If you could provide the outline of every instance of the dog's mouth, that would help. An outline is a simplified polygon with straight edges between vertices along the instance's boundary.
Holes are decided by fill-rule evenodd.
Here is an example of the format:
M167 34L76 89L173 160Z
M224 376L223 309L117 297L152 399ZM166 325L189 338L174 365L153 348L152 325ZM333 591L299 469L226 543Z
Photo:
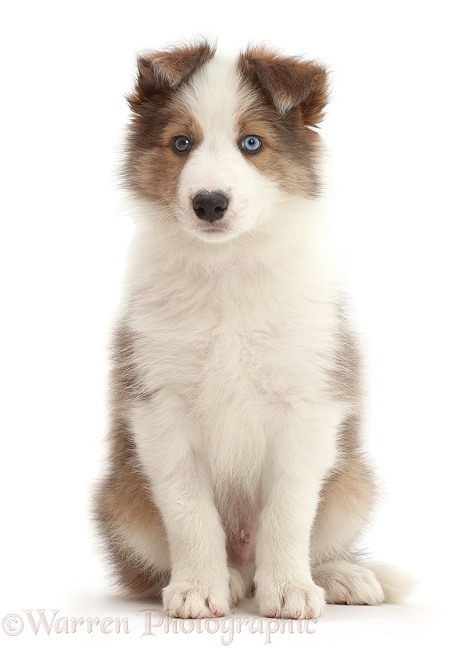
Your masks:
M212 223L207 222L205 223L194 223L192 227L187 227L188 232L202 240L209 241L222 241L235 236L235 233L229 222L217 221Z
M229 226L224 223L216 223L209 224L203 225L198 225L196 228L197 231L212 234L218 233L229 232L230 230Z

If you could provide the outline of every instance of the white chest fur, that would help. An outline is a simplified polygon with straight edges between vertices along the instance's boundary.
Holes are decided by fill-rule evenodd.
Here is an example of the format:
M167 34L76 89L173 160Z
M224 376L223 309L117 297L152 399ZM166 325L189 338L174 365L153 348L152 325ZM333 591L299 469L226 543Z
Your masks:
M327 267L303 256L286 263L269 263L266 259L224 264L214 271L199 271L173 261L168 263L149 257L149 246L145 245L138 257L141 262L133 267L131 306L127 321L136 335L135 346L136 358L147 392L152 393L162 390L180 399L186 411L190 439L211 473L214 483L222 485L229 482L253 491L269 448L283 427L281 423L290 410L303 418L317 416L317 410L330 399L326 391L326 376L331 367L335 338L337 290L332 276L328 282Z

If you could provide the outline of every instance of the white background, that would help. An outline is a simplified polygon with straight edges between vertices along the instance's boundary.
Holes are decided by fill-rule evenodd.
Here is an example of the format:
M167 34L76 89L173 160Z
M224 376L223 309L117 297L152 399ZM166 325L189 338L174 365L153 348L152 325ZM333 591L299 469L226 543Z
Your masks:
M474 116L472 24L468 2L294 1L283 4L241 0L234 5L206 0L172 2L38 2L4 3L0 40L1 141L0 250L1 306L1 529L1 617L27 609L59 609L62 616L129 616L134 629L128 636L81 632L35 638L26 621L22 634L7 641L17 646L79 641L93 646L113 641L169 645L193 641L183 633L142 639L137 613L144 605L112 598L87 519L89 491L99 472L106 418L104 399L107 339L120 294L120 279L131 225L120 209L115 174L127 110L123 96L133 84L135 52L199 34L216 37L223 49L237 50L263 40L287 52L324 60L332 71L332 101L322 133L330 147L337 241L345 256L355 319L366 341L369 373L367 440L384 485L385 496L366 541L377 558L402 566L423 583L409 604L376 608L329 607L315 634L277 635L274 645L429 646L448 641L467 646L472 573L472 496L473 372L472 253ZM234 641L264 645L264 636L243 631ZM194 635L196 643L219 645L220 633Z

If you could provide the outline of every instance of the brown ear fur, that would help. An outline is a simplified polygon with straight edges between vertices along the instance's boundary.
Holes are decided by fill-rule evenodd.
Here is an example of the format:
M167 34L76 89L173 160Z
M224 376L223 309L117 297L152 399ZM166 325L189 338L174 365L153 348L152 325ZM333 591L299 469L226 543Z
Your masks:
M325 67L313 61L305 61L297 57L285 57L264 47L257 47L247 50L241 57L241 68L245 76L262 87L264 91L281 114L285 114L294 109L300 110L305 124L310 126L318 124L323 118L323 112L328 100L328 89L327 72Z
M167 93L168 91L176 88L206 62L214 56L215 48L205 41L160 52L150 52L145 55L138 56L137 62L138 70L138 75L134 91L127 99L132 110L136 111L139 106L154 96Z

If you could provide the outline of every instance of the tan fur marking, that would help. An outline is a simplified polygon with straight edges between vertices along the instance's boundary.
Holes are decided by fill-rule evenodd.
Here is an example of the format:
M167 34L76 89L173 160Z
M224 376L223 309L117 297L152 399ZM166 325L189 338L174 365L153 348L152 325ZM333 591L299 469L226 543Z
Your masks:
M121 325L117 328L114 338L113 357L113 367L111 375L111 391L112 423L108 434L109 448L109 465L108 474L96 488L94 499L94 516L103 539L119 585L128 592L134 594L144 593L168 579L169 575L165 573L159 573L142 564L125 543L121 535L121 529L127 529L131 532L146 532L149 528L158 534L165 534L162 520L159 512L149 496L147 483L137 459L134 445L128 425L122 414L129 403L135 399L146 397L139 383L133 361L133 337L125 326Z
M295 57L284 57L264 48L255 48L244 53L238 62L243 82L250 85L255 95L255 100L251 108L239 117L238 130L240 137L251 134L262 137L263 147L258 153L246 156L249 162L255 165L262 173L278 182L285 192L313 196L318 193L318 162L321 155L319 134L312 128L322 120L324 107L327 100L327 84L325 67L310 61L303 61Z
M288 193L302 194L310 196L317 192L317 176L315 172L315 165L318 155L319 135L310 131L302 125L298 117L280 117L272 106L260 106L256 106L242 115L238 123L238 145L246 135L256 135L262 139L263 143L262 149L256 154L243 154L248 162L256 167L260 172L278 183L282 189ZM288 164L288 159L293 160L293 164Z
M350 552L371 515L372 511L377 499L377 492L373 471L360 454L354 453L341 464L337 471L330 476L323 487L320 501L314 523L312 557L315 562L320 563L344 556L346 552Z
M163 524L159 512L153 504L148 494L148 486L136 462L128 430L123 422L116 421L111 431L111 466L109 474L98 486L95 496L95 518L104 540L110 562L112 563L119 586L132 594L146 593L153 586L166 581L169 575L156 572L148 566L143 565L121 538L120 529L127 528L130 532L145 531L151 527L164 534Z
M175 152L173 148L174 137L185 136L190 140L193 149L198 147L204 137L198 124L177 95L160 111L149 116L147 129L148 139L148 147L143 147L141 142L132 134L129 140L128 184L141 195L154 199L169 206L175 200L177 188L181 171L192 152L180 154Z
M129 130L128 141L128 158L122 173L126 186L136 193L168 205L175 196L179 175L187 157L186 155L178 155L172 148L173 137L184 135L189 137L196 147L202 139L202 135L197 124L181 101L177 89L187 81L192 74L214 56L215 49L204 41L196 44L161 52L153 52L138 58L138 76L133 93L127 98L132 110L132 119Z
M190 77L193 73L214 56L215 48L205 41L194 44L159 52L154 51L138 57L137 61L138 75L134 92L128 97L128 101L133 111L139 113L142 104L157 95L163 95L176 88Z
M282 115L293 109L297 109L301 113L303 124L314 126L322 120L323 112L328 100L328 93L327 72L325 67L313 61L305 61L298 57L283 56L263 46L250 49L241 56L241 67L245 75L260 85Z

